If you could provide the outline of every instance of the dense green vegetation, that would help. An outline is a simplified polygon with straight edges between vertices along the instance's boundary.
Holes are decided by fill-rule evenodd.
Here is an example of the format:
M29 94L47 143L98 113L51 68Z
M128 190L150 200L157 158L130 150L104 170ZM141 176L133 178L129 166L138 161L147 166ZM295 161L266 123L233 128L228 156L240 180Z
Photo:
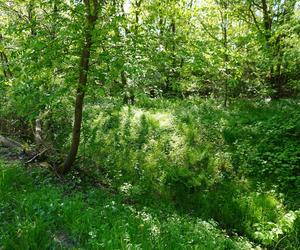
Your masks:
M0 250L23 249L255 249L293 250L300 248L300 15L300 2L296 0L122 0L105 1L99 0L22 0L0 1Z
M117 195L112 195L95 188L85 187L81 190L74 191L72 182L54 185L50 175L41 170L36 170L26 173L20 166L1 164L1 183L0 187L1 201L1 221L0 236L1 244L4 249L177 249L186 248L191 249L195 248L202 249L250 249L251 244L239 236L232 240L221 231L213 221L208 222L188 216L182 216L173 211L170 206L156 203L151 206L131 205L124 203L124 197Z
M230 108L225 109L215 100L147 100L133 106L124 106L107 99L87 110L90 118L84 124L84 139L76 169L61 182L46 170L38 170L39 163L26 172L14 164L1 164L1 222L1 241L5 249L19 249L22 245L32 249L64 248L103 249L133 248L150 249L244 249L250 249L258 245L279 249L297 249L299 245L300 222L299 197L299 142L300 121L299 103L295 101L281 101L270 103L247 101L232 103ZM158 230L159 234L152 236L152 230ZM231 235L231 241L225 234Z

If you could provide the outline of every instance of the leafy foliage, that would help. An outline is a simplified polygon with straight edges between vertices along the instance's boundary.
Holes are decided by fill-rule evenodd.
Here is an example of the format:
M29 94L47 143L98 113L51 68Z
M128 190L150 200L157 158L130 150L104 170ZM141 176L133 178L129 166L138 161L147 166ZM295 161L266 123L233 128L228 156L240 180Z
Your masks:
M19 166L0 163L0 249L181 249L249 249L254 248L299 249L300 135L299 107L300 73L299 0L209 0L205 1L183 0L120 0L108 1L14 0L8 1L0 0L0 134L24 141L25 147L37 149L36 161L48 161L54 170L59 170L68 149L76 163L63 184L57 184L55 179L42 170L23 171ZM44 152L35 141L38 130L43 141ZM76 98L75 113L73 118L73 103ZM110 193L96 189L99 185Z

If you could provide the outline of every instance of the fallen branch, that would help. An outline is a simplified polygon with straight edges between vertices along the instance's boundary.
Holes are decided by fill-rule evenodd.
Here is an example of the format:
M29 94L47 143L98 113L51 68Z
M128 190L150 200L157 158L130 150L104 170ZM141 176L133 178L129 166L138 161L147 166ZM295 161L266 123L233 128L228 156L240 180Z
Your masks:
M19 149L23 151L24 151L24 149L23 145L9 138L7 138L3 136L0 135L0 145L1 143L4 147L11 148Z
M46 149L45 149L42 151L33 156L32 158L25 162L25 164L28 164L32 162L40 156L44 154L48 149L47 147Z
M26 155L27 157L31 157L30 159L25 162L25 164L29 164L36 160L39 157L49 150L49 148L45 148L41 151L37 153L34 154L33 151L29 151L25 150L25 147L20 143L4 136L0 135L0 145L13 150L17 150L21 153ZM47 165L46 167L58 177L59 181L63 182L63 178L62 177L57 171L55 167L48 163L45 164Z

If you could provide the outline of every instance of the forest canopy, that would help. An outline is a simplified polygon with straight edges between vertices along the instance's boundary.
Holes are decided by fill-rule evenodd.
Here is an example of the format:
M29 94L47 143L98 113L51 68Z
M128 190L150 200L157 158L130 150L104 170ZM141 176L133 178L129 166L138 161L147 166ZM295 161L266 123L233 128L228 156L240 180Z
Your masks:
M99 1L99 15L95 24L89 78L89 91L111 95L121 95L125 92L137 92L136 95L167 96L186 96L193 95L208 96L245 97L269 96L276 98L298 95L299 87L299 3L295 0L216 0L198 1L194 0L166 1L147 0L125 1ZM78 71L79 58L87 26L85 18L85 6L82 1L1 1L1 78L13 77L18 80L18 89L24 89L24 94L32 92L32 88L39 88L44 97L49 90L63 94L74 89ZM45 96L40 102L49 102ZM23 83L30 80L33 84ZM51 86L46 85L51 82Z

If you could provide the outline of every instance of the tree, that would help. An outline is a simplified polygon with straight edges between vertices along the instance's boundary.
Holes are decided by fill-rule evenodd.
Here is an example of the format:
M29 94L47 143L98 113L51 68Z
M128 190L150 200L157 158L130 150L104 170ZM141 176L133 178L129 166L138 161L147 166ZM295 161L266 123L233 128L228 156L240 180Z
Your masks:
M296 4L297 0L283 0L279 1L267 0L248 0L249 4L249 15L253 22L257 30L257 34L261 35L265 39L259 39L262 43L262 49L266 55L267 63L269 66L269 71L266 78L273 90L272 96L277 99L284 96L288 90L285 87L288 79L285 71L288 67L289 62L284 60L284 56L286 44L285 40L288 35L289 29L287 29L287 24L291 24L291 21L295 12Z
M89 68L89 64L91 49L93 42L93 33L98 17L99 8L100 8L98 0L85 0L84 3L86 11L86 24L85 31L84 44L82 49L80 61L78 83L76 93L75 109L74 116L74 123L72 133L72 141L70 150L66 158L64 163L58 171L64 174L68 173L71 169L74 162L75 162L80 142L81 129L83 108L84 100L88 78Z
M4 45L2 43L3 37L1 33L0 34L0 62L2 65L2 71L5 78L10 78L12 77L12 73L9 66L9 62L6 54L4 50Z

